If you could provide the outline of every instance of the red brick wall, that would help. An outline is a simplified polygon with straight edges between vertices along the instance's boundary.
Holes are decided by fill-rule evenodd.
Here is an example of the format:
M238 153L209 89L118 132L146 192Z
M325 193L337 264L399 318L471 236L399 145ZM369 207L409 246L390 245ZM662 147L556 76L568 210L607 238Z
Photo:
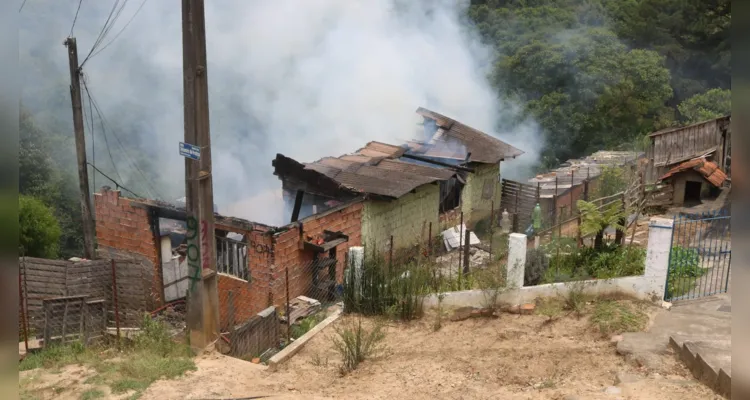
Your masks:
M312 252L300 249L299 239L300 235L298 226L295 225L288 230L275 236L274 253L275 268L272 272L272 283L274 304L279 305L285 304L286 298L285 270L289 269L289 295L291 299L301 295L305 295L312 284L312 274L309 265L314 256ZM322 235L324 230L335 231L340 231L349 236L348 242L338 246L336 256L336 278L339 283L343 282L344 262L349 246L361 246L361 220L363 205L361 201L338 210L302 220L303 238L310 236Z
M313 283L310 264L314 256L311 252L300 248L298 225L291 226L289 230L275 235L267 231L249 231L217 223L215 228L248 235L248 261L251 278L248 282L220 273L217 281L220 307L220 323L223 330L231 324L229 291L231 291L235 323L241 323L271 305L284 306L286 301L285 271L289 268L289 294L291 298L306 294ZM99 248L113 248L143 255L154 263L154 282L153 291L162 304L161 262L158 257L158 242L153 238L145 205L139 205L139 201L121 197L119 191L107 191L95 194L96 226ZM342 282L345 256L349 246L361 246L361 217L363 206L362 201L344 207L302 220L303 237L322 235L324 230L341 231L350 237L348 242L338 246L337 253L336 277L338 282Z
M159 259L157 249L159 244L155 239L151 230L149 217L146 208L137 206L137 200L120 197L120 191L105 190L94 195L96 229L96 233L99 250L106 252L108 248L121 250L146 256L154 265L154 283L152 288L153 296L161 305L164 301L163 297L161 273L161 263Z
M243 230L232 227L216 224L216 228L247 235L248 241L248 267L250 271L250 278L249 282L224 274L218 274L218 287L220 314L220 322L222 329L226 329L231 325L230 304L230 298L229 291L232 291L231 301L234 307L234 324L245 322L254 315L271 305L270 269L273 256L272 249L272 236L265 232Z

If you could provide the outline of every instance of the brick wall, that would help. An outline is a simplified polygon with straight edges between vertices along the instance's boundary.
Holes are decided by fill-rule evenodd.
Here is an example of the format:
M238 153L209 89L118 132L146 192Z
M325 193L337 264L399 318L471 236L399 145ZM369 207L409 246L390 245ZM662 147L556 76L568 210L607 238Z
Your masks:
M248 239L248 265L251 280L247 281L225 274L219 274L217 282L219 297L220 326L224 329L228 328L232 321L229 310L233 308L235 325L244 322L271 305L284 306L286 301L285 270L289 268L290 298L306 294L312 283L310 264L313 259L313 253L300 248L300 233L298 224L289 225L288 230L275 234L267 230L249 230L223 224L217 221L215 228L246 235ZM158 296L159 304L163 303L162 293L161 266L157 250L160 243L153 237L146 205L137 200L120 197L119 191L104 191L95 195L97 238L101 252L119 253L124 251L141 255L149 259L154 264L153 293ZM340 231L349 236L349 242L337 247L336 281L342 282L345 256L349 246L360 246L362 231L361 225L363 202L357 202L301 220L303 237L322 235L324 230ZM230 308L230 290L232 294Z
M389 244L390 236L394 235L394 249L405 248L420 243L426 243L430 223L432 223L433 231L438 227L439 201L439 185L428 184L417 188L415 193L411 193L392 201L380 201L370 200L365 203L362 216L362 228L363 242L368 249L378 249L385 252Z
M312 252L300 248L300 229L298 225L292 224L289 229L274 236L274 260L275 266L271 271L273 299L274 304L278 306L284 305L286 300L286 270L289 269L289 294L291 299L307 293L312 284L312 272L310 266L314 256ZM300 221L302 226L302 237L322 235L324 230L334 231L340 231L349 237L348 242L338 246L336 256L336 278L338 283L343 282L343 273L345 259L349 246L360 246L362 242L362 222L363 202L357 202L352 204L323 213L309 217Z
M153 282L152 291L159 304L164 303L162 286L161 263L158 257L158 249L159 243L152 233L150 218L145 207L139 205L138 201L119 196L121 191L114 191L105 189L101 192L95 193L94 198L97 242L100 252L111 252L115 253L120 250L144 256L153 264Z
M485 164L481 164L474 166L475 172L468 174L467 182L462 191L461 198L461 208L464 213L464 221L469 229L473 228L476 222L490 216L493 203L495 208L499 208L501 193L501 185L499 181L500 171L500 163L491 165ZM491 185L492 189L492 197L484 199L483 194L485 189L485 185Z
M270 270L273 258L272 247L272 236L268 232L250 231L224 225L217 223L215 228L246 235L248 246L248 267L250 271L250 280L246 281L230 275L219 273L217 282L219 298L220 324L221 328L225 330L233 323L238 324L246 321L270 305L271 294L270 289ZM233 304L234 317L230 313L230 303ZM232 296L228 295L231 290Z

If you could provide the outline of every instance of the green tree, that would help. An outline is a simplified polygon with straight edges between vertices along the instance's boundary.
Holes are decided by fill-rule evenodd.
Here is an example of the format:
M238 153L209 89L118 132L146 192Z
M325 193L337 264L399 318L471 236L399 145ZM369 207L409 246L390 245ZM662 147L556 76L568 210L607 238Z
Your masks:
M19 198L19 249L20 255L26 256L46 258L57 258L59 251L59 241L61 234L60 226L51 209L38 199L29 196L21 195Z
M623 209L620 200L603 206L599 206L592 202L588 202L583 200L577 200L577 206L581 213L581 222L580 229L582 235L587 236L592 234L595 235L594 248L600 250L603 246L603 239L604 231L607 227L612 226L616 229L622 231L626 229L620 222L625 218L626 214Z
M724 116L731 113L731 91L723 89L715 88L700 94L695 95L684 101L677 107L682 117L684 123L690 124L708 120Z

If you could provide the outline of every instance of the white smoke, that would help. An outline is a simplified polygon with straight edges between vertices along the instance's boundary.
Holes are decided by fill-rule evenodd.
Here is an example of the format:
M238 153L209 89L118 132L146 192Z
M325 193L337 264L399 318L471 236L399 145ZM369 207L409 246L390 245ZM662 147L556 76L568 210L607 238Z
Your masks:
M516 112L512 105L500 102L487 80L493 55L461 21L468 1L328 0L239 0L205 2L215 201L223 213L271 224L283 224L279 179L272 174L271 162L277 152L304 162L351 152L372 140L400 144L414 136L417 107L424 106L488 133L495 132L501 113ZM122 109L122 104L139 104L149 111L130 117L141 120L141 145L159 149L160 167L170 186L162 191L182 195L184 162L176 148L183 135L181 14L179 2L150 1L111 47L90 60L84 67L104 111L110 116ZM543 142L534 124L525 124L509 132L499 132L499 137L527 153L518 160L503 163L503 173L534 163ZM110 4L96 5L85 1L78 24L99 27ZM93 43L94 35L79 34L79 46ZM59 40L67 35L65 23L60 25ZM123 14L131 15L137 6L134 1Z

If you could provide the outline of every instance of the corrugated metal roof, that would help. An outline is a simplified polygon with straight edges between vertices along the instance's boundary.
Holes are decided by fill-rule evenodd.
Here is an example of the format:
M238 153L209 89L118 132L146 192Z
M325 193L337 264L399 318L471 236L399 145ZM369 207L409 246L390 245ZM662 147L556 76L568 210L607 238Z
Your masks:
M424 117L435 120L439 129L433 136L433 142L442 142L446 143L457 142L465 147L445 145L425 146L424 152L419 154L428 157L459 159L465 159L467 151L471 153L470 161L483 163L494 164L508 158L514 158L524 153L524 152L500 140L485 133L470 127L436 112L420 107L416 112Z
M304 168L321 173L347 189L358 192L398 198L425 184L450 179L456 172L446 168L431 167L397 160L406 149L401 147L378 142L371 142L353 154L345 155L337 158L327 157L311 163L304 163Z
M715 186L720 188L727 179L727 175L720 169L716 163L707 160L703 158L699 158L690 160L683 163L672 169L660 178L660 180L665 180L676 174L689 170L694 170L700 174L709 182Z

